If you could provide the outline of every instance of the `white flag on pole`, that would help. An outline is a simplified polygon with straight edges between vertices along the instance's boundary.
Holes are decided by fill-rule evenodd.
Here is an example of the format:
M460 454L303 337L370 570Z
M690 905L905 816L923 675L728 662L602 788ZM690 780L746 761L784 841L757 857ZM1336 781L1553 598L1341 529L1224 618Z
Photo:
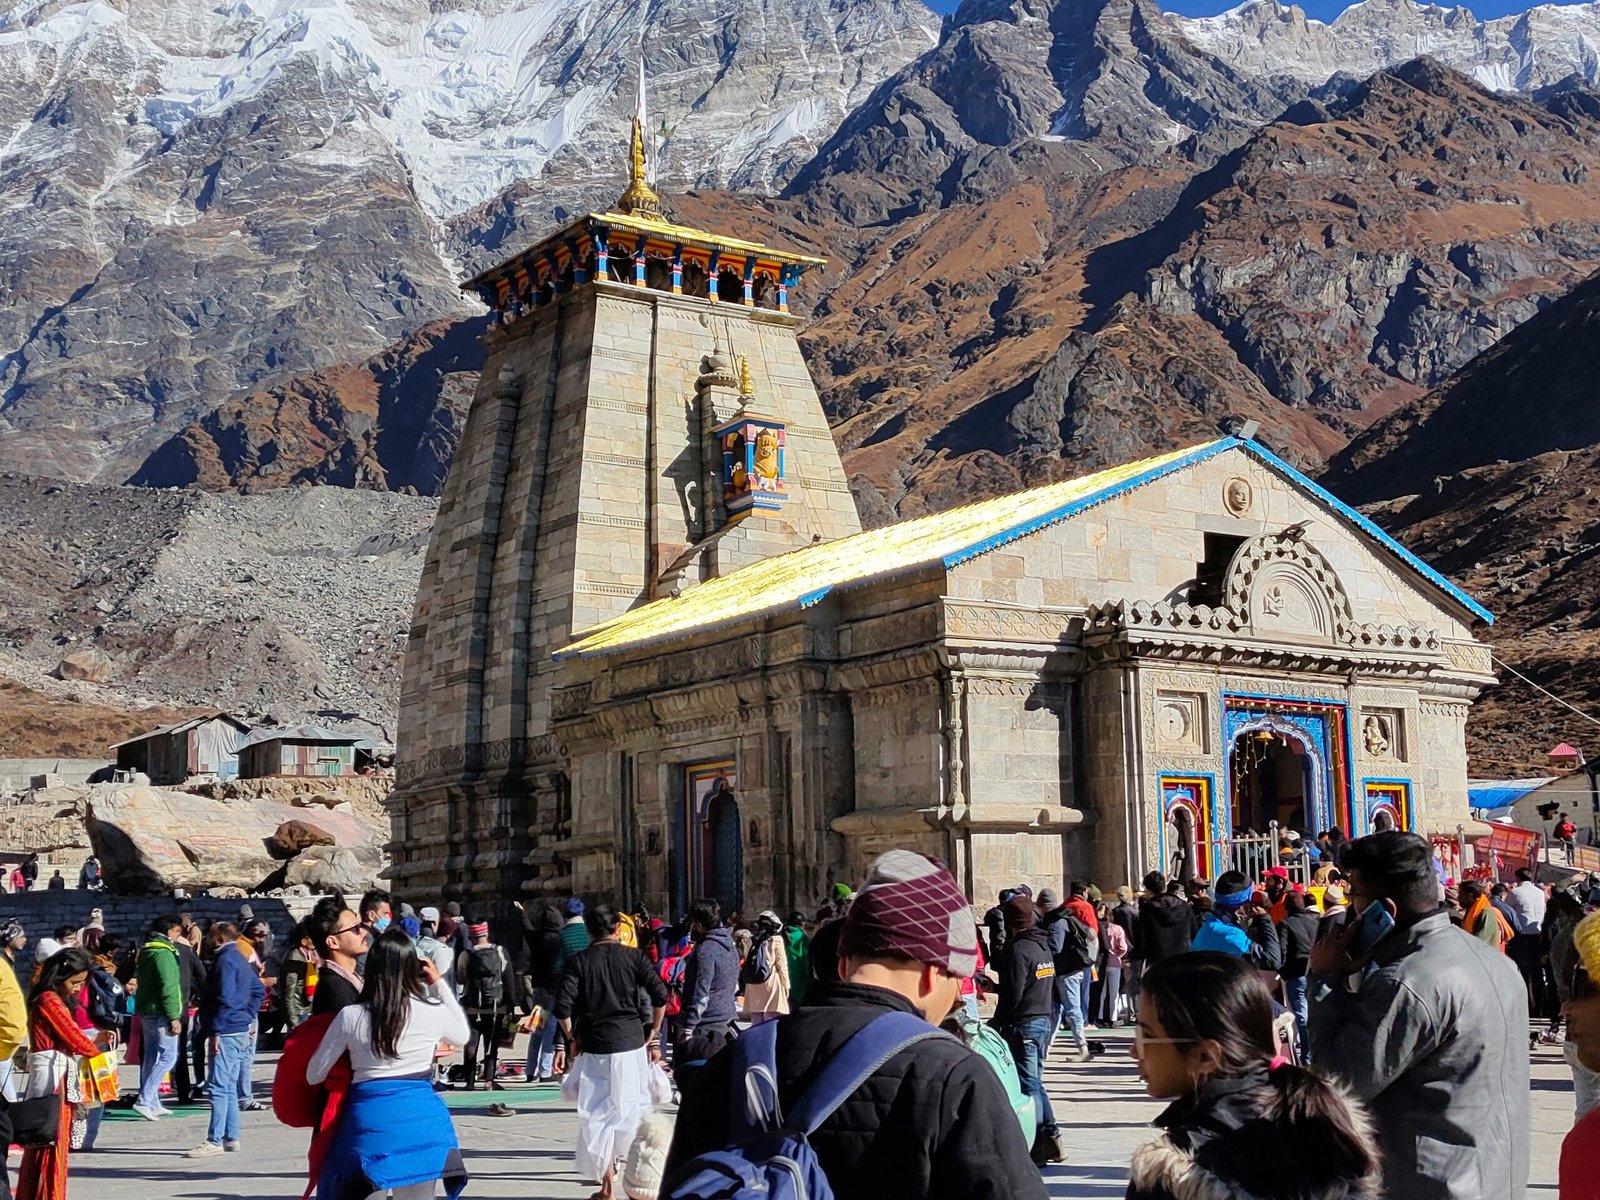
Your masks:
M644 144L646 181L652 188L655 184L655 139L649 126L646 107L644 67L641 54L638 64L638 73L635 116L638 122Z

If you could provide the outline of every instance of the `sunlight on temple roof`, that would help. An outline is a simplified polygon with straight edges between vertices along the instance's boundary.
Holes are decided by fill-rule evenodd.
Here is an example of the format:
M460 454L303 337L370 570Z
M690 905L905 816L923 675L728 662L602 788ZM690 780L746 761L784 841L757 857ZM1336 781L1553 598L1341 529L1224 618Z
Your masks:
M601 653L699 630L755 615L814 604L834 590L936 563L951 567L1041 529L1183 465L1198 461L1237 444L1233 439L1224 439L1103 470L1083 477L1034 488L920 517L795 551L695 585L680 597L656 600L592 630L561 651L560 655Z

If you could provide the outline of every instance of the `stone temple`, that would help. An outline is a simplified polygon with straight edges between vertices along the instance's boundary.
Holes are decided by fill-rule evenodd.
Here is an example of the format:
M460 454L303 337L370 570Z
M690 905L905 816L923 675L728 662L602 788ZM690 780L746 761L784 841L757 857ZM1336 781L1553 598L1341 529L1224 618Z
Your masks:
M790 287L821 260L669 222L647 183L637 122L631 184L612 210L587 216L467 284L495 309L484 373L442 498L415 610L403 682L398 789L391 798L395 886L413 894L453 884L482 900L570 891L678 913L698 894L746 911L812 909L833 880L859 880L866 862L888 847L914 847L949 861L976 904L1007 883L1128 882L1154 866L1213 876L1235 835L1278 823L1301 830L1452 829L1467 816L1465 721L1469 704L1493 679L1490 654L1472 630L1490 614L1383 532L1255 442L1230 436L1090 475L863 532L787 307Z

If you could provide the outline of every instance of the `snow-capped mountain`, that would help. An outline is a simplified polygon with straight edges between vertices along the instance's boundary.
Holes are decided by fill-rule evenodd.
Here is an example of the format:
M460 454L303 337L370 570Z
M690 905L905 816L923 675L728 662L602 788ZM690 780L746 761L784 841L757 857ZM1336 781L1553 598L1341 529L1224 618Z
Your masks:
M1250 75L1286 75L1316 86L1338 73L1358 78L1427 55L1497 91L1530 91L1576 78L1591 87L1600 84L1600 3L1537 6L1519 14L1481 21L1467 8L1417 3L1413 0L1367 0L1351 5L1330 23L1308 19L1301 8L1271 0L1250 0L1216 17L1194 19L1171 15L1167 18L1190 42Z
M608 198L620 180L639 59L643 59L663 187L722 186L767 192L789 177L875 84L935 43L939 20L918 0L164 0L157 2L0 0L0 466L72 477L120 477L177 424L261 380L373 352L435 318L463 311L449 220L518 184L547 220Z

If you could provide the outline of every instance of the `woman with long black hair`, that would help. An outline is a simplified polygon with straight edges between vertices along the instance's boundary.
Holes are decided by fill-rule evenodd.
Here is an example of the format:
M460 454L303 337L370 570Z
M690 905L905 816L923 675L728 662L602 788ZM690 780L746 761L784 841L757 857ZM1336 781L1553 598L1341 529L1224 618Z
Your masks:
M307 1082L320 1085L336 1062L348 1053L352 1072L352 1085L340 1113L339 1124L318 1181L317 1200L384 1200L426 1200L442 1180L447 1197L457 1197L467 1182L450 1116L432 1087L433 1057L438 1042L463 1045L471 1032L467 1017L431 963L418 957L413 941L396 925L375 940L368 955L361 1002L338 1012L307 1067Z
M73 1013L88 982L93 963L88 954L76 948L64 948L42 963L37 979L29 994L30 1076L34 1076L36 1066L60 1081L56 1085L62 1097L56 1137L51 1145L26 1148L17 1174L17 1200L66 1200L71 1126L78 1093L79 1059L96 1055L114 1038L110 1033L100 1034L93 1040L79 1027ZM48 1056L48 1062L34 1062Z
M1277 1056L1272 1002L1260 972L1242 959L1217 952L1194 952L1160 961L1143 974L1135 1050L1150 1095L1174 1101L1154 1122L1164 1136L1134 1153L1127 1200L1178 1200L1245 1195L1262 1200L1368 1200L1380 1193L1379 1154L1361 1105L1328 1081Z

